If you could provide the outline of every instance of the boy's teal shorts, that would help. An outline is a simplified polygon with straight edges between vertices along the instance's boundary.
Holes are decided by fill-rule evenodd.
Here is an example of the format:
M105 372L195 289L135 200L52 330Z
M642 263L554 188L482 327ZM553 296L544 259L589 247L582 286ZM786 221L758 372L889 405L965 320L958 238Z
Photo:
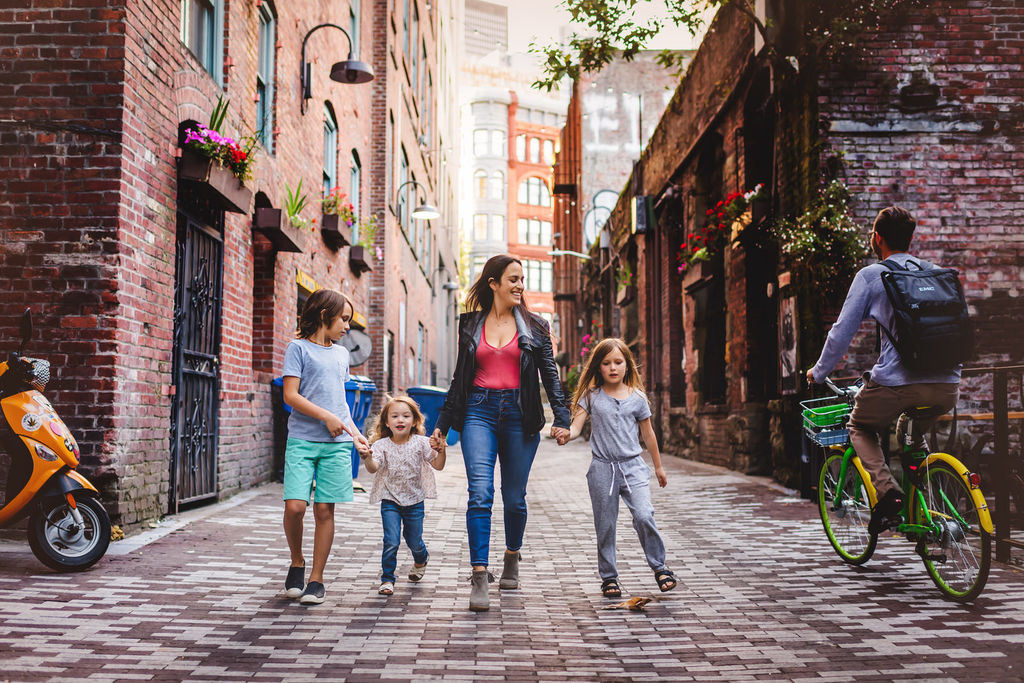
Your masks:
M353 498L351 459L353 448L353 442L314 442L288 437L286 447L284 471L284 500L295 499L310 501L314 478L316 482L315 503L327 503L351 502Z

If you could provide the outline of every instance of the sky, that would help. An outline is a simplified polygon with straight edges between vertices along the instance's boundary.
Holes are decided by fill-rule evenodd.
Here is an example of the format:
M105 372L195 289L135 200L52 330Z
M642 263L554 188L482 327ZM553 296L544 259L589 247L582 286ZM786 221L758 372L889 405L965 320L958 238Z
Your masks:
M570 26L570 15L561 5L559 0L488 0L509 7L509 52L527 52L531 41L544 45L559 39L561 27ZM693 38L687 30L668 27L663 30L648 47L652 49L693 49L699 45L700 36ZM665 6L658 2L652 2L649 6L664 12ZM714 15L710 12L705 21L709 21ZM651 11L641 16L652 16Z

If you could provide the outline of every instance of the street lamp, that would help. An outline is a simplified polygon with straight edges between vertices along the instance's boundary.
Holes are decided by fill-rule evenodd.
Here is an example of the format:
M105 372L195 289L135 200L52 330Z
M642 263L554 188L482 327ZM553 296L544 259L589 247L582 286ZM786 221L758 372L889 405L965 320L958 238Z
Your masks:
M410 214L413 219L420 220L432 220L440 217L440 211L434 206L428 203L425 200L414 209ZM423 190L426 196L426 189L420 182L413 180L408 180L401 184L396 191L396 204L398 203L398 199L401 195L401 192L404 187L411 184Z
M307 32L302 43L300 70L300 111L304 114L306 110L306 101L312 97L311 88L311 65L306 59L306 44L311 35L320 28L332 27L341 31L348 41L348 58L333 65L331 69L330 78L337 82L345 84L361 84L373 80L374 76L372 69L369 65L357 59L353 59L351 38L345 29L333 23L324 23L314 27Z

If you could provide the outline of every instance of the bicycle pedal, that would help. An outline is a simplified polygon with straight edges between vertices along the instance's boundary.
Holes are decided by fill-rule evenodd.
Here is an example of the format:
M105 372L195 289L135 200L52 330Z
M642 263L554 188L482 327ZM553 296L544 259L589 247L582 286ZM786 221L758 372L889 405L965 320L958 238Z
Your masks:
M934 563L944 564L946 560L946 555L942 554L921 554L921 557L925 560L930 561Z

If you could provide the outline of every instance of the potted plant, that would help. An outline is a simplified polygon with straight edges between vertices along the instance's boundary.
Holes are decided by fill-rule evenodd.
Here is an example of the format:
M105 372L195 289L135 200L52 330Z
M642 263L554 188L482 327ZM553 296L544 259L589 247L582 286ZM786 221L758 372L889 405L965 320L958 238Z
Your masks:
M382 255L379 248L374 247L375 236L379 225L376 215L371 216L358 222L359 230L359 236L357 242L350 247L349 256L350 268L358 275L364 272L372 270L372 261L371 250L376 249L378 260Z
M301 212L308 200L301 192L302 185L301 180L294 191L286 184L285 191L286 195L283 209L269 208L257 208L254 217L253 228L268 237L278 251L297 252L302 252L302 231L310 222L301 218Z
M252 176L252 152L257 140L254 136L247 136L237 140L221 134L220 129L225 118L228 102L222 96L211 114L210 125L197 124L186 130L179 166L179 179L203 185L206 191L227 211L247 214L252 201L252 192L244 183Z
M629 261L624 261L620 266L616 273L617 289L617 305L622 306L626 306L635 299L637 292L633 273Z
M336 249L350 244L352 226L356 223L355 208L340 187L333 187L322 200L322 212L321 233L329 247Z

